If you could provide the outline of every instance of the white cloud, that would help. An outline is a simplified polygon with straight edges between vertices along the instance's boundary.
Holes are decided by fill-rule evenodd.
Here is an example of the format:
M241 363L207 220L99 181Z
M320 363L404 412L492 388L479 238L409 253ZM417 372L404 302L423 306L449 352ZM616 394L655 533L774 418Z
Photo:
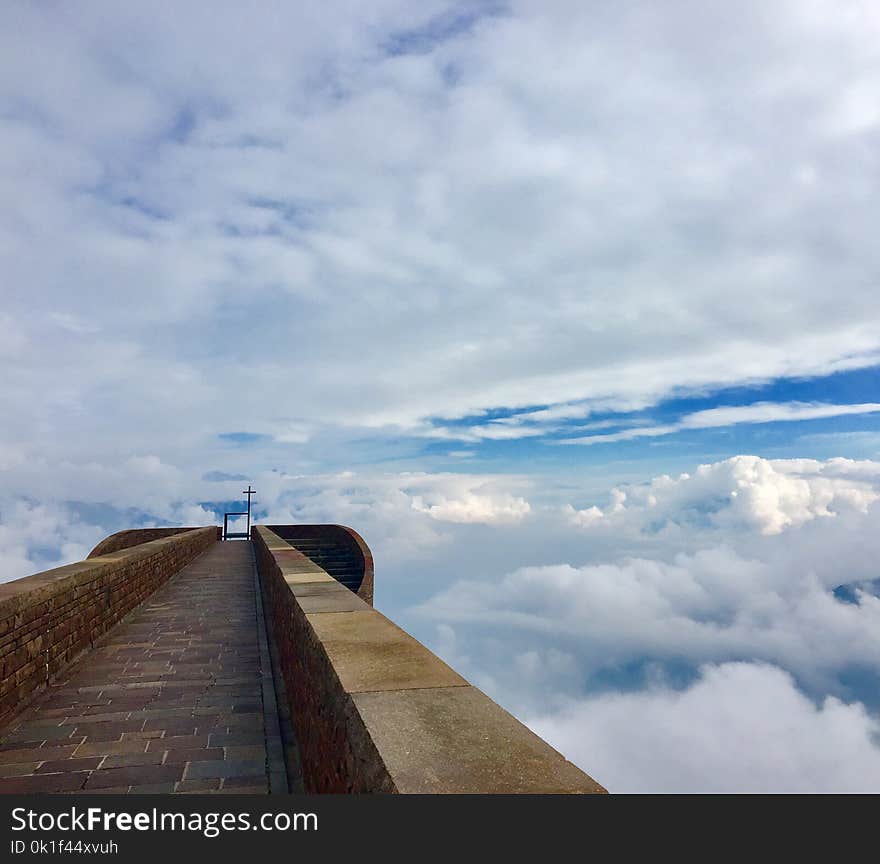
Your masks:
M838 405L819 403L790 402L786 403L760 402L749 405L739 406L722 406L697 412L686 416L681 423L687 428L707 428L745 423L760 423L784 421L794 421L880 412L880 403L870 403Z
M880 722L857 703L848 704L829 696L816 706L797 687L789 675L777 668L758 664L730 663L702 668L698 681L682 691L656 686L638 693L610 694L585 700L553 715L533 717L528 724L614 792L703 792L876 793L880 788Z
M427 503L422 496L414 496L412 503L413 509L425 514L433 519L457 523L480 523L517 522L523 519L530 511L530 505L524 498L507 495L482 495L468 492L462 498L450 500L441 495L434 503Z
M816 460L768 460L753 456L738 456L719 462L699 466L692 475L686 473L675 479L663 475L647 484L617 488L612 493L612 503L604 512L593 506L583 511L571 511L569 515L583 523L594 524L600 516L605 517L611 530L626 530L636 525L641 531L650 523L654 530L667 530L690 523L700 528L709 527L719 530L740 527L757 530L763 534L778 534L784 529L818 518L852 510L864 513L880 495L877 485L878 463L837 458L823 462Z
M393 598L397 579L406 579L413 585L406 572L413 560L430 561L440 548L449 548L454 531L469 528L475 529L520 524L531 515L531 506L522 492L531 485L521 477L505 475L355 472L349 472L325 475L283 476L264 474L255 478L259 507L268 509L265 523L314 522L333 522L351 525L365 537L388 580L383 587L376 584L379 600ZM420 593L426 587L423 582L414 586Z
M503 420L492 420L483 425L475 425L458 427L440 426L431 426L422 428L418 433L424 437L467 442L477 442L481 440L514 440L524 438L541 436L552 430L552 427L531 427L508 423Z
M869 592L857 592L858 604L839 602L832 593L842 574L803 572L800 557L776 555L769 560L746 557L722 546L674 556L672 561L635 557L578 567L565 564L524 567L496 581L468 579L454 582L418 610L434 620L519 634L527 645L547 642L577 653L584 672L652 659L665 662L758 658L781 665L817 685L848 663L876 667L880 662L880 600ZM835 585L822 584L830 577Z
M594 505L581 510L577 510L569 504L565 506L564 511L573 524L581 526L588 526L603 518L603 513L601 509Z
M296 475L263 470L247 477L259 491L255 502L261 521L271 524L297 522L329 522L349 524L364 534L382 566L391 569L450 542L449 530L457 525L488 526L521 523L532 511L523 491L530 485L520 477L505 475L351 472ZM114 468L95 462L59 463L53 475L45 462L10 460L6 473L27 479L31 491L47 502L41 506L7 495L0 498L0 547L8 550L0 582L38 571L47 560L38 550L45 547L57 550L52 563L66 563L113 531L144 524L215 524L216 516L196 501L213 501L226 496L238 497L243 481L228 480L223 491L218 491L217 472L206 472L200 481L192 478L152 454L131 456ZM59 550L64 542L75 539L80 543L63 561ZM101 514L78 517L77 508L87 514Z
M689 429L701 429L725 427L740 424L754 424L787 421L795 421L875 413L880 411L880 403L842 404L791 402L783 403L759 402L740 406L720 406L685 415L677 422L670 424L629 429L607 434L584 436L562 439L557 443L587 445L625 441L645 437L658 437Z
M606 433L598 435L580 436L572 438L561 439L556 443L563 444L571 444L588 445L632 440L640 438L649 438L672 434L684 427L677 424L669 424L665 425L638 427L611 433Z
M70 509L59 503L39 504L27 501L3 502L0 513L0 583L82 559L105 534L100 527L80 521Z
M522 409L516 422L478 425L471 440L531 435L533 427L619 406L647 407L671 392L856 368L877 362L875 196L864 195L865 179L876 174L871 113L864 100L876 76L876 18L862 5L842 24L836 3L739 4L751 25L734 38L723 13L697 17L684 5L597 14L590 6L514 4L453 33L428 26L449 4L338 3L313 14L293 6L242 24L230 8L190 6L172 22L136 4L100 4L64 15L34 5L17 8L2 36L3 193L21 206L0 224L6 291L1 343L40 347L14 351L18 384L1 395L3 416L21 418L3 431L6 444L32 443L37 451L71 459L75 439L109 451L122 436L171 463L180 441L196 452L196 429L217 431L246 416L261 428L273 425L279 396L296 406L296 421L308 429L393 426L418 430L427 417L457 418L496 408ZM36 391L55 409L47 422L28 395ZM412 53L399 34L427 27ZM295 447L307 434L298 427L278 439ZM77 431L61 443L52 430L74 425Z
M51 319L61 328L77 335L91 335L99 332L100 328L94 324L73 315L59 311L52 314Z
M514 554L537 562L500 572L501 550L494 566L476 566L400 616L412 628L441 625L447 629L433 648L453 651L472 680L519 714L539 718L536 727L603 782L625 789L804 789L816 780L814 768L869 740L877 718L852 701L875 699L871 675L853 691L852 681L880 665L880 603L875 562L880 554L880 464L845 459L768 461L750 455L703 466L678 478L659 477L648 483L614 488L609 506L535 511ZM723 747L708 731L749 727L750 718L737 715L723 690L735 691L740 673L709 673L682 690L681 672L708 663L735 670L731 663L772 664L782 709L806 740L840 721L849 735L815 757L795 759L775 783L772 770L756 774L750 787L747 770L720 781L711 770L700 771L701 748ZM870 788L877 775L839 769L828 774L823 788ZM780 729L772 725L752 732L766 737L753 747L757 758L774 747ZM615 718L625 713L660 724L647 738L638 736L641 724L616 724ZM695 753L673 768L692 733ZM672 755L652 760L642 752L643 745ZM763 687L769 673L756 667L754 685ZM733 753L742 754L741 739L734 739ZM626 768L627 754L634 754L637 765ZM720 765L734 754L716 753ZM600 738L604 762L593 747ZM698 712L715 705L709 719ZM834 592L847 583L845 598ZM797 688L784 675L796 676Z
M10 316L5 314L0 314L0 356L6 356L13 357L23 350L27 344L28 340L22 329L21 324Z

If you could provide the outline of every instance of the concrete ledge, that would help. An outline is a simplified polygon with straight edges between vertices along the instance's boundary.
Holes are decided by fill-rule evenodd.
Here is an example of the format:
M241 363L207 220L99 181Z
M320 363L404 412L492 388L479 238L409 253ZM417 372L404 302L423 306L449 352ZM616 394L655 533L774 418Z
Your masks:
M394 623L333 580L324 570L263 525L251 531L268 615L272 616L279 657L301 754L306 791L317 792L444 793L602 793L604 789Z
M169 578L217 540L217 527L180 530L172 529L174 534L6 583L0 585L0 724L5 724L100 637Z
M605 792L603 788L474 686L357 693L352 696L352 703L382 759L398 793L588 793Z

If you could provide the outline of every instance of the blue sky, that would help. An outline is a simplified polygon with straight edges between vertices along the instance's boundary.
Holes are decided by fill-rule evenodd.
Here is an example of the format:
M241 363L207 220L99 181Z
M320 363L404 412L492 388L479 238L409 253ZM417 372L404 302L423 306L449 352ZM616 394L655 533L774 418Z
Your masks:
M268 1L244 17L239 3L11 5L0 27L0 251L3 303L0 309L0 580L82 558L103 535L134 525L212 523L253 482L259 519L346 522L364 534L377 559L376 603L612 789L708 790L723 776L728 788L807 789L821 774L832 789L880 789L876 668L880 660L876 562L880 491L880 330L878 16L874 3L471 3L338 0L315 9ZM651 715L650 735L625 719ZM730 748L743 735L761 746Z

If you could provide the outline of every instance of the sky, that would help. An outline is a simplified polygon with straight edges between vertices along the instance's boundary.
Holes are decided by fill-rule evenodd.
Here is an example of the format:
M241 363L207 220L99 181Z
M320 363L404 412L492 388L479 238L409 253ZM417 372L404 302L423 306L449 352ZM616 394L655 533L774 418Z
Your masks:
M880 245L874 240L880 219L880 11L872 2L384 2L357 3L6 3L0 39L0 581L81 559L109 532L144 525L214 524L250 481L260 522L342 522L361 532L376 558L376 605L612 791L880 791Z

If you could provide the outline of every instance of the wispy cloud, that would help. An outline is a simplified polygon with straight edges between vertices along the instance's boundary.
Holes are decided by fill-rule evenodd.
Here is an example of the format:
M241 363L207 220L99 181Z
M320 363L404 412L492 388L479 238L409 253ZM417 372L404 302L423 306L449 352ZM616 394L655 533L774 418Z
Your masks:
M573 427L568 421L577 420L610 410L606 404L597 402L589 405L577 404L564 404L523 412L517 412L504 416L490 418L481 423L466 423L459 425L435 425L422 427L419 433L426 436L474 442L485 440L512 440L548 436ZM612 417L577 424L576 430L583 431L645 425L651 422L641 417L632 417L618 414Z
M755 424L777 422L788 422L880 412L880 403L866 403L847 405L795 402L780 403L760 402L741 406L721 406L688 414L675 423L624 430L610 434L582 436L563 439L553 442L559 444L588 445L626 441L647 437L665 436L684 430L704 429L726 427L741 424Z
M706 428L733 425L743 423L761 423L785 421L796 421L880 412L880 403L838 404L794 402L780 403L760 402L741 406L720 406L687 415L682 421L683 428Z

